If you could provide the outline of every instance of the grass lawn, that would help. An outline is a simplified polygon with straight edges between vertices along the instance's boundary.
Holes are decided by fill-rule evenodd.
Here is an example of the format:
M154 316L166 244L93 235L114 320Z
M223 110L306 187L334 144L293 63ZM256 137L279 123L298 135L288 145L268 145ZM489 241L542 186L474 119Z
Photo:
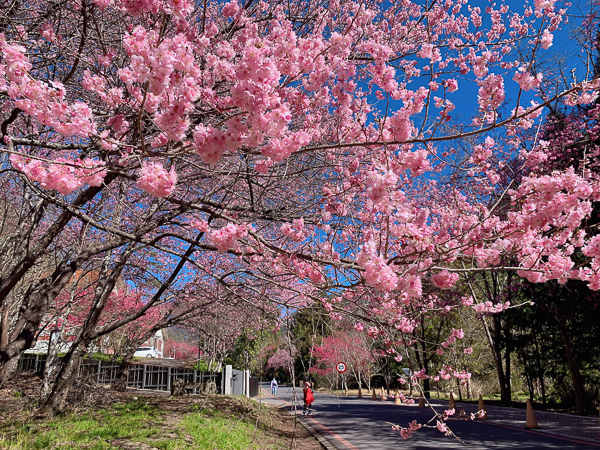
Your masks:
M240 449L289 449L290 442L289 415L242 397L214 396L207 399L198 397L161 398L140 397L123 404L115 404L105 409L73 410L59 417L47 418L28 418L24 416L19 420L6 421L0 425L0 448L6 450L63 449L138 449L142 450L215 449L235 450ZM307 434L307 448L318 448L316 441ZM297 438L307 432L300 427ZM288 428L277 429L287 421Z

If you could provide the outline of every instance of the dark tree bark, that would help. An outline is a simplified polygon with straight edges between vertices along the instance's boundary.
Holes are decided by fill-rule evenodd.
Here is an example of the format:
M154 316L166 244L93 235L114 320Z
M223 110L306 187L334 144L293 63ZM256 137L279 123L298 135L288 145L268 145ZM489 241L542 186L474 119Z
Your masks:
M125 392L127 385L127 381L134 354L138 346L132 346L127 350L117 370L115 379L111 385L111 389L118 392Z
M64 407L68 391L76 379L80 363L92 341L106 335L124 325L140 317L150 308L158 302L164 293L171 285L185 265L185 263L196 247L196 242L202 237L200 233L195 243L190 244L187 250L169 276L143 308L121 319L98 328L98 323L107 300L114 288L127 262L136 249L136 244L130 244L117 263L113 263L109 255L105 258L99 276L99 281L95 290L95 299L84 323L78 335L73 342L71 348L64 357L54 385L47 398L41 398L42 409L48 411L61 411ZM115 265L111 271L109 270L111 263Z
M496 367L501 395L501 404L504 406L511 406L511 391L510 368L510 349L507 344L504 349L504 360L503 362L502 347L502 328L503 323L502 318L499 314L493 317L494 329L494 335L492 351Z
M480 319L494 360L500 389L502 406L511 406L511 354L513 350L512 338L509 320L506 312L495 314L491 317L492 326L492 330L483 314ZM513 276L511 272L507 272L504 284L499 279L500 273L481 274L481 290L485 298L495 304L506 301L510 301L511 295ZM471 282L469 282L469 286L474 299L478 298Z
M91 343L95 337L94 333L105 305L126 263L133 252L134 245L130 245L116 264L112 271L110 271L111 255L106 256L102 265L95 290L94 299L87 318L63 359L55 380L47 380L47 387L39 399L43 411L60 411L64 408L69 389L74 383L77 377L81 361Z
M567 359L569 370L571 375L575 401L575 410L576 414L583 415L585 414L587 407L587 398L583 379L575 352L573 342L565 326L559 322L559 328L565 347L565 354Z

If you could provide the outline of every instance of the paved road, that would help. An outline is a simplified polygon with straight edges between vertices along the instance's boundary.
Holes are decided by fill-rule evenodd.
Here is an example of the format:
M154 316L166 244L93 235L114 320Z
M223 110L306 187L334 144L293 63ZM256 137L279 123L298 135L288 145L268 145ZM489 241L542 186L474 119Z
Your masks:
M389 422L404 426L409 422L416 419L420 423L427 423L433 416L431 410L410 406L395 405L392 401L384 402L337 396L315 392L314 415L305 418L311 426L317 429L334 448L342 450L373 450L399 448L410 450L424 450L439 447L449 449L465 448L463 444L454 438L445 436L436 429L420 429L407 441L403 440L397 431L392 431ZM452 420L447 423L456 434L467 444L469 449L522 449L526 450L553 449L600 450L600 441L596 443L574 438L554 437L535 430L526 430L520 425L519 427L496 423L476 421ZM290 387L282 386L278 389L277 398L271 398L268 383L262 385L264 395L260 400L272 404L281 405L293 410L293 393ZM302 393L301 389L296 388L300 412ZM440 402L438 412L444 409ZM524 415L524 411L517 412ZM572 418L577 421L577 417Z

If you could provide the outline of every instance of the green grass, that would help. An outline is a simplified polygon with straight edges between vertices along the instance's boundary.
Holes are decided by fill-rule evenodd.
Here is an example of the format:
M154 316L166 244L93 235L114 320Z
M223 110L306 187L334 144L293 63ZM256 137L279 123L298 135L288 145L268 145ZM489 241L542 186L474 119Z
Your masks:
M199 413L193 413L188 415L182 419L181 424L186 433L192 437L197 449L213 449L234 450L257 449L261 448L256 444L251 443L256 432L258 438L262 434L262 430L255 430L254 426L242 421L224 417L220 414L210 415L204 412Z
M95 413L87 413L80 415L71 414L45 422L38 421L20 425L14 423L3 426L0 432L0 448L15 449L71 449L88 448L96 450L101 450L115 448L108 441L125 438L138 442L142 442L158 434L160 430L147 424L159 416L158 410L140 402L132 402L124 405L116 405L109 410L100 410Z
M89 360L98 361L100 360L106 362L112 362L119 363L123 360L123 356L107 355L108 354L98 353L93 353L92 355L86 354L84 357L85 360Z
M285 448L284 443L273 442L261 427L255 429L255 421L248 417L240 421L240 414L211 409L204 409L198 412L198 406L182 411L180 416L166 415L154 406L150 406L140 400L78 415L73 413L47 420L34 420L24 423L8 423L0 427L0 450L29 450L56 449L65 450L76 449L113 450L119 448L118 443L110 444L115 440L126 440L129 444L144 443L162 450L180 450L184 449L205 450L223 449L224 450L261 449L266 447L265 440L279 448ZM259 408L258 413L263 420L275 420L274 411Z

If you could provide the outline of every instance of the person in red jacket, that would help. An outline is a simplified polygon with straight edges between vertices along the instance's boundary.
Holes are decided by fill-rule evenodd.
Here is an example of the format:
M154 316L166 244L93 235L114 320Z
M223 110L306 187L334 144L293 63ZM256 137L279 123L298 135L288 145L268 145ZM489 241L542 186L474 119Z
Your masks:
M305 385L303 390L304 396L304 404L303 415L311 415L311 411L310 407L314 400L313 389L312 391L311 385L309 381L305 381Z

